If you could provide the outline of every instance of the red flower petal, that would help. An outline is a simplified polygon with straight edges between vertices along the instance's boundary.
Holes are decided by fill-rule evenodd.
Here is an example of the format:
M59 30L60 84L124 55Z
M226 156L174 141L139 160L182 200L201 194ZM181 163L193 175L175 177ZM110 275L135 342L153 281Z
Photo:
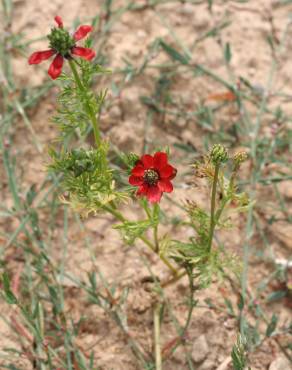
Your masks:
M93 30L93 27L88 25L82 25L78 27L78 28L75 32L73 36L73 38L77 41L78 41L84 38L87 34Z
M132 170L131 175L129 178L129 183L134 186L139 186L136 196L145 196L151 203L155 203L159 202L164 192L171 193L173 190L173 186L170 180L176 176L177 170L172 166L168 162L168 157L166 153L161 152L157 152L152 156L148 154L143 155L140 160L137 161L135 166ZM157 183L152 185L148 183L148 178L144 175L147 174L147 170L151 170L157 172L159 176Z
M168 164L161 169L159 169L159 173L161 178L164 179L172 178L176 176L175 175L173 176L174 172L176 175L176 170L170 165Z
M30 65L31 64L38 64L45 60L49 59L50 57L56 53L53 49L43 51L35 52L30 56L28 61Z
M156 203L160 201L162 194L162 193L158 187L159 186L152 186L148 188L146 196L147 196L148 200L152 203Z
M59 28L63 28L63 22L61 17L59 16L55 16L54 20L55 20L58 25Z
M154 167L159 169L164 167L167 163L167 154L163 152L156 152L154 156Z
M143 176L144 174L145 169L144 168L142 164L139 164L135 166L132 170L131 174L135 176Z
M141 157L141 160L143 164L145 169L149 169L149 168L153 167L153 157L150 155L146 154Z
M134 186L139 186L143 184L143 177L142 177L131 175L129 178L129 183Z
M61 74L63 65L64 58L63 57L61 54L57 54L57 55L54 59L49 68L48 73L51 77L53 79L55 79Z
M94 58L95 57L95 53L92 49L88 48L80 47L73 47L71 51L72 53L73 54L79 56L88 61Z
M175 177L177 173L177 169L175 168L173 168L173 173L169 178L169 180L171 180Z
M173 186L169 180L166 179L158 181L158 185L159 189L163 192L167 192L169 193L173 191Z
M139 196L146 195L149 188L149 186L147 184L143 183L139 188L136 194L138 195L136 196Z

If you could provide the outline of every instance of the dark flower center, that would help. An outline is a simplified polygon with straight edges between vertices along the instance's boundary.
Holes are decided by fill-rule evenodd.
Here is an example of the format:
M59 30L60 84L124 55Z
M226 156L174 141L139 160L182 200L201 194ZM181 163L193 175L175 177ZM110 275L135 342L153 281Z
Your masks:
M64 57L66 57L70 55L70 51L75 44L75 41L71 36L68 31L63 28L53 28L51 31L50 35L48 35L48 38L50 42L49 46L60 54Z
M149 170L145 170L143 178L145 182L149 185L156 185L159 179L159 176L158 172L152 169L147 169Z

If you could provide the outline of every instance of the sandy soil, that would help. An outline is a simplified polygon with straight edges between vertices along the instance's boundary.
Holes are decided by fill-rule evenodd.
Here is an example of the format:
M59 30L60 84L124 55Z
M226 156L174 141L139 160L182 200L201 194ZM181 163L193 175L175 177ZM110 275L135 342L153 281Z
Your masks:
M245 3L217 1L211 16L205 4L198 5L171 3L158 6L156 13L150 8L137 12L127 12L116 21L107 38L104 49L109 67L114 70L123 66L125 57L135 65L141 65L147 50L156 37L162 37L173 43L173 36L184 43L188 48L207 31L224 20L232 23L222 31L223 40L232 44L232 57L231 66L236 76L248 77L259 90L264 92L271 65L271 51L266 40L272 29L277 37L281 37L287 26L292 6L280 6L280 1L268 0L256 0ZM71 213L65 269L68 273L81 278L93 267L92 254L96 259L96 264L109 281L130 289L127 309L131 334L150 352L152 341L152 331L151 295L145 290L142 281L149 274L140 256L147 256L155 273L161 278L168 276L164 266L141 245L129 248L122 245L118 233L112 229L112 220L108 218L90 218L85 221L85 231L80 230ZM102 129L115 145L124 150L142 152L147 108L140 101L140 96L153 94L158 71L147 69L145 73L124 86L122 93L117 99L110 90L108 103L102 118ZM97 309L87 305L84 297L80 297L78 290L68 282L66 305L73 317L77 319L84 314L85 320L78 342L82 349L94 346L97 364L103 369L130 370L138 369L134 358L122 334L112 321ZM236 339L237 323L224 312L210 311L206 306L194 310L192 325L188 333L187 346L193 350L193 359L198 360L195 349L203 345L206 353L199 360L196 368L201 370L230 369L230 352ZM99 13L101 0L43 1L15 0L13 32L24 33L27 40L47 34L50 29L54 15L60 14L68 26L77 18L84 22L90 19L90 15ZM190 143L201 153L204 149L204 130L197 125L194 119L187 120L166 115L163 122L157 116L147 133L151 148L160 145L172 145L180 141L186 144ZM34 183L38 188L45 176L45 155L38 154L20 117L14 128L12 153L18 158L17 169L26 190ZM267 256L272 252L276 258L288 258L291 253L291 225L284 221L270 225L267 221L275 200L271 197L269 189L259 186L260 201L266 200L259 217L265 231L272 241ZM222 86L205 76L191 79L187 74L172 82L171 90L175 97L180 97L181 106L191 110L203 99L215 92L222 92ZM57 88L53 88L45 99L28 114L45 153L48 145L56 136L56 129L50 119L55 106ZM228 78L220 47L215 39L209 38L197 44L192 53L194 62L201 63L224 78ZM291 32L289 28L287 35L286 50L281 57L279 70L272 91L284 90L286 94L292 95ZM44 66L31 69L23 56L16 56L14 60L14 72L19 85L37 86L47 78ZM265 342L259 351L251 356L253 369L265 370L281 356L278 348L271 339ZM175 181L176 189L173 196L178 203L190 198L201 203L206 199L187 184L191 178L180 175ZM180 321L185 320L186 308L182 305L187 287L187 281L182 281L166 291ZM245 232L244 217L237 222L233 231L221 235L227 247L241 255ZM269 265L253 256L249 274L249 286L253 286L271 272ZM197 295L203 306L205 297L224 304L223 299L231 294L229 284L220 287L216 285ZM17 339L5 321L0 321L0 353L7 347L15 347ZM234 106L219 113L214 128L228 127L238 118ZM59 227L53 236L52 254L57 260L61 258L63 251L61 242L63 221L60 213L57 223ZM172 153L176 166L184 172L194 158L173 147ZM282 304L274 303L266 307L268 316L272 311L279 315L280 326L289 320L289 308ZM165 369L187 369L183 348L179 348L173 359L165 365ZM176 335L170 323L165 323L162 334L164 344ZM291 204L292 194L288 183L281 183L280 188L281 195ZM10 207L12 203L5 180L1 201ZM161 204L167 214L180 212L164 199ZM264 117L262 135L271 135L269 116ZM12 223L2 225L6 232L12 232L18 227L18 221L14 219ZM132 218L141 211L132 203L125 212ZM287 115L292 114L292 106L288 100L280 102ZM4 317L9 314L10 308L0 302L0 310ZM40 215L44 231L48 216L46 209ZM33 50L46 47L46 41L40 41L33 44ZM31 369L24 358L18 365L20 369ZM84 248L84 232L90 239L90 248ZM121 80L121 75L115 73L112 78L118 85ZM124 6L126 1L116 0L114 8ZM274 168L266 167L265 174L273 173ZM176 34L172 36L167 25L172 26ZM241 177L249 176L248 165ZM261 242L256 237L254 243L261 249ZM96 43L99 47L104 40L97 37ZM165 61L165 56L161 55L156 62ZM109 79L102 81L103 86L111 83ZM237 296L231 296L231 301L236 302Z

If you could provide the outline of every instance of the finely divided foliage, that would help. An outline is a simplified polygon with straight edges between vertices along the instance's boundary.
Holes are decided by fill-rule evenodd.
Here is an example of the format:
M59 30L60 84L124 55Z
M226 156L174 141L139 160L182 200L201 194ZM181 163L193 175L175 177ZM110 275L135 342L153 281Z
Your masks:
M162 370L179 346L183 346L189 370L195 369L187 350L189 343L188 335L194 308L200 304L196 296L197 291L205 289L215 282L230 281L239 282L245 274L237 256L226 248L218 236L217 231L231 228L234 219L247 210L249 217L249 235L252 228L254 203L237 183L243 163L249 158L243 150L232 155L221 143L213 145L207 153L186 168L192 175L193 192L198 191L197 181L201 181L208 190L209 198L203 206L184 198L180 205L184 216L174 217L167 208L167 201L176 202L176 188L182 187L184 171L177 172L177 160L165 146L149 150L146 138L143 153L123 153L104 137L99 124L100 114L107 95L106 89L96 93L93 88L95 78L110 73L97 60L90 35L95 29L90 25L80 25L72 35L67 31L60 16L55 16L56 25L48 36L49 45L47 50L34 52L29 58L29 64L38 64L53 57L48 73L60 89L57 101L57 111L52 118L60 133L59 137L49 149L50 161L47 166L53 189L58 188L58 197L54 196L51 219L55 217L57 198L64 204L64 255L66 254L68 231L68 208L73 209L76 220L81 225L79 217L92 217L107 214L116 221L113 226L120 234L122 242L134 248L142 243L153 255L143 253L142 257L151 274L146 280L151 299L150 305L153 315L153 352L143 347L131 332L127 314L128 287L123 288L107 281L101 272L95 269L88 271L87 279L79 280L71 276L50 257L43 242L37 208L43 206L47 196L35 205L36 194L34 186L27 193L25 199L21 204L7 148L3 149L5 167L9 176L9 184L13 190L16 213L25 215L14 235L8 240L8 246L15 240L19 230L24 230L25 242L20 245L26 254L29 286L19 290L21 273L11 280L9 271L2 274L2 294L8 305L13 305L12 326L21 338L21 349L16 353L28 360L34 369L49 370L74 369L91 370L100 368L92 349L87 351L77 344L83 317L77 323L66 313L63 283L65 277L78 291L86 293L86 305L94 305L104 312L116 323L132 351L141 369ZM143 72L155 53L162 51L170 58L172 71L159 76L154 95L140 98L149 110L149 121L154 114L164 114L171 99L167 90L173 82L171 74L180 65L198 74L205 74L226 86L229 92L211 95L213 100L224 97L224 102L234 102L241 108L241 92L200 65L193 65L188 49L181 52L159 37L151 46L142 66L135 69L129 64L124 72L129 80ZM249 353L267 339L277 335L278 318L275 314L270 320L266 319L266 333L262 338L258 333L257 326L245 319L245 310L252 308L246 305L248 290L244 287L238 298L238 317L231 301L225 298L229 316L236 319L241 332L229 358L235 370L249 369ZM173 313L173 306L168 297L166 288L185 277L188 281L186 321L181 325ZM213 112L203 104L196 113L200 124L210 130ZM172 319L178 335L166 343L161 337L161 327ZM161 279L151 269L153 257L161 260L166 272ZM130 208L133 202L139 210L139 217L126 217L125 207ZM228 67L232 58L230 43L224 46L225 61ZM104 21L111 18L111 1L106 1ZM253 162L256 166L257 140L252 143ZM223 310L220 305L216 306L206 300L209 308ZM191 145L180 144L184 150L193 152ZM140 5L132 3L128 9L141 10ZM224 24L211 31L215 36ZM214 2L208 1L210 12ZM84 38L84 46L76 45ZM255 317L263 315L259 308ZM279 110L276 118L280 120L282 116ZM6 368L16 369L13 363ZM171 111L175 118L180 116Z
M159 230L162 212L160 202L164 193L174 193L173 182L178 171L169 163L169 154L161 150L152 154L145 154L140 157L136 154L118 153L128 170L130 187L124 185L121 174L112 168L108 155L111 144L103 139L99 126L100 111L106 96L106 90L96 95L91 89L91 84L95 75L108 72L93 61L95 53L90 47L80 48L74 44L92 31L92 26L80 26L72 37L64 27L61 17L55 16L58 28L53 28L48 38L50 42L50 49L32 54L29 59L29 64L37 64L50 57L56 55L49 69L49 75L54 79L59 78L61 84L57 112L53 119L58 126L61 134L55 148L51 147L49 151L51 162L48 166L50 173L61 182L63 191L60 199L84 216L101 212L110 213L119 223L113 227L121 232L124 242L132 246L139 239L157 255L169 270L170 276L168 280L160 285L159 289L175 282L186 275L189 281L189 306L187 320L180 333L180 340L171 349L168 356L163 359L160 344L160 318L162 307L157 295L153 306L155 342L155 365L157 370L161 370L163 361L172 354L183 339L190 324L193 310L197 303L194 297L195 291L207 287L215 277L224 278L228 271L238 272L238 265L233 257L221 245L213 246L214 230L229 225L227 211L231 203L240 211L248 207L248 198L243 194L238 193L235 180L241 163L244 159L244 154L230 158L225 147L219 144L215 145L203 160L194 164L194 176L205 177L211 188L210 211L203 209L188 200L184 207L187 218L181 226L193 228L193 235L186 241L174 239L170 233L160 237ZM89 293L92 304L96 304L107 311L113 305L120 305L107 287L108 300L96 293L95 275L89 275L90 286L84 285L85 290ZM123 214L121 203L128 202L133 195L145 213L145 218L136 220L128 220ZM8 303L18 305L24 317L25 324L33 326L30 314L24 309L11 290L8 277L4 274L4 297ZM93 130L95 146L70 148L69 143L72 136L77 135L84 137ZM62 303L58 302L60 291L49 284L48 291L53 303L53 313L56 317L60 315L65 325ZM52 359L53 347L48 350L40 349L44 357L36 359L37 363L45 363L52 367L56 360ZM149 361L137 346L131 340L133 352L144 365ZM62 72L64 59L68 61L72 73ZM113 317L125 331L118 309ZM225 176L226 162L231 164L231 175ZM82 356L77 352L75 360L84 363ZM42 334L36 330L32 333L41 340ZM75 56L81 56L83 60L76 60ZM148 233L153 230L153 239ZM90 41L86 41L86 46L90 46ZM42 306L37 306L37 310L42 310ZM233 356L237 359L235 350Z

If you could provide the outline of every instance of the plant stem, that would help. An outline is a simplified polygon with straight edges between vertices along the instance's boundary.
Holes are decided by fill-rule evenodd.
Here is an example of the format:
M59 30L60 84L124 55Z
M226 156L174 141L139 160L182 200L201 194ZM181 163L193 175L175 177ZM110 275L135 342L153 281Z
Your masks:
M144 209L146 213L148 218L150 221L155 219L155 214L158 213L158 217L159 219L160 210L159 205L155 204L153 208L153 212L151 214L151 211L148 205L148 204L143 201L142 200L141 204ZM153 233L155 249L154 251L158 254L159 252L158 230L158 225L156 224L157 225L153 226Z
M215 225L219 220L226 206L226 205L230 203L230 199L228 197L228 193L230 193L234 187L236 173L234 171L230 179L229 186L227 192L227 196L223 194L223 196L219 207L216 213L215 214Z
M216 196L216 191L217 187L218 179L220 164L216 164L215 166L215 170L212 187L211 206L211 211L210 228L208 246L208 252L212 251L211 250L214 232L215 227L216 223L215 216Z
M113 208L109 206L103 206L103 209L112 214L117 219L122 222L128 221L126 219L120 212ZM142 236L138 237L153 251L155 252L155 248L154 246L149 240Z
M132 337L127 329L121 316L116 310L110 310L109 314L111 315L118 324L126 337L129 344L134 354L143 364L144 368L147 366L147 361L146 356L143 350L136 342Z
M100 133L99 131L98 122L95 114L90 105L90 102L87 93L87 91L82 82L79 76L78 71L75 64L75 62L72 58L69 62L75 81L79 89L84 92L85 101L84 104L85 109L92 123L94 133L95 141L97 148L101 143ZM157 225L154 229L155 246L146 238L143 236L139 237L149 248L157 254L159 254L158 238ZM104 206L103 208L110 213L116 217L119 221L125 222L126 220L121 213L116 210L112 207L108 206ZM178 272L177 270L164 256L160 256L160 258L168 267L172 272L175 276Z
M155 224L154 228L153 229L154 242L156 251L156 253L159 253L159 248L158 231L158 224ZM159 205L155 204L153 208L153 218L155 215L156 212L159 220L160 211L160 209Z
M158 225L155 225L153 231L154 235L154 239L155 249L158 254L159 251L159 247L158 232Z
M189 289L190 293L189 300L189 307L187 317L185 324L180 333L180 338L167 354L163 357L163 361L167 360L175 351L180 344L184 342L187 331L191 321L193 310L195 306L194 299L194 294L196 289L194 285L194 278L198 277L199 275L200 274L194 275L193 275L192 271L191 271L187 269L186 274L188 275L189 281Z
M154 307L154 332L155 352L155 360L156 370L162 370L162 358L161 354L160 335L160 307L161 309L160 303L156 303Z
M159 255L160 259L164 262L165 265L167 265L174 275L177 276L178 274L178 270L169 262L167 258L162 255Z
M178 274L178 270L163 256L159 255L157 251L156 250L155 246L145 237L144 236L140 236L139 239L143 241L151 250L157 254L158 254L160 258L164 263L172 272L175 276L176 275ZM122 222L123 222L127 221L125 217L118 211L110 206L103 205L103 209L106 211L110 213L117 219Z
M179 273L179 272L174 276L170 279L166 281L161 283L161 287L163 288L167 287L171 285L179 280L187 274L188 273L184 270Z
M83 90L85 100L84 103L84 107L91 121L93 129L95 141L96 146L99 147L101 143L100 133L99 128L98 120L95 113L92 108L90 104L90 101L88 96L86 87L83 85L78 73L78 71L75 65L75 61L73 59L69 59L69 64L71 68L74 78L75 81L78 87L82 92Z

